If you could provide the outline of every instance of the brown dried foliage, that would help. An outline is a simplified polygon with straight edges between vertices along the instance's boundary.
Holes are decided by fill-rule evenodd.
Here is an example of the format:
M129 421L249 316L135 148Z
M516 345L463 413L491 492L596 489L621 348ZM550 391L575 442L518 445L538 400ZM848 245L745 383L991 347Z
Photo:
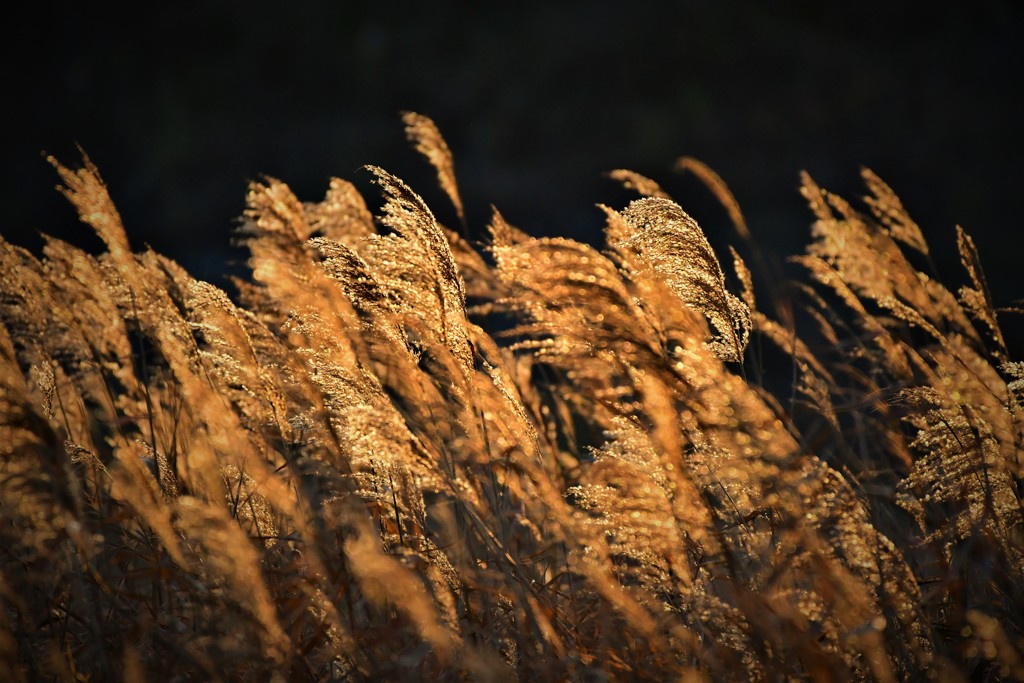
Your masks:
M334 178L322 203L303 203L274 178L251 185L243 232L253 274L235 299L153 252L134 253L97 168L88 161L77 171L56 164L66 195L107 246L98 257L51 238L40 258L0 239L0 680L669 680L1021 679L1024 668L1024 563L1021 504L1024 366L1010 357L973 241L961 229L956 236L969 283L955 293L915 268L902 249L928 256L922 233L889 187L866 170L868 216L804 178L803 189L816 218L809 252L796 260L808 273L807 319L776 321L756 307L755 278L736 249L731 254L740 289L735 295L701 228L654 181L624 170L611 175L646 196L619 212L608 207L605 251L569 240L531 238L495 212L485 253L440 225L422 199L394 175L370 167L385 201L376 219L352 184ZM450 150L429 118L406 114L407 135L431 162L462 219ZM780 388L746 373L763 341L777 348L792 380ZM725 203L748 247L752 243L735 199L718 176L700 162L683 160Z

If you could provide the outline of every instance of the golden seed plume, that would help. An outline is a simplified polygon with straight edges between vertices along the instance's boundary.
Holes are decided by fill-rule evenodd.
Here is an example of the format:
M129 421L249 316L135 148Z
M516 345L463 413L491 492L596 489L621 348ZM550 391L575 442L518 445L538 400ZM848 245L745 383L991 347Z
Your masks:
M416 112L405 112L402 116L407 138L415 144L417 151L424 155L436 171L440 185L451 201L461 222L465 223L463 203L457 185L452 154L447 144L433 120Z
M711 344L717 355L725 360L740 362L747 343L750 325L749 310L742 301L726 290L724 275L719 263L706 238L696 222L671 200L648 198L635 201L622 214L634 232L623 244L635 250L644 262L666 281L680 299L707 317L714 332Z
M725 207L738 234L742 239L750 240L750 233L738 202L732 192L722 178L704 162L692 157L685 156L679 158L676 162L675 167L677 171L692 173L708 187L721 204Z
M610 178L619 182L627 189L632 190L645 197L657 197L667 199L671 198L660 186L657 182L647 177L629 170L623 169L617 169L607 173Z

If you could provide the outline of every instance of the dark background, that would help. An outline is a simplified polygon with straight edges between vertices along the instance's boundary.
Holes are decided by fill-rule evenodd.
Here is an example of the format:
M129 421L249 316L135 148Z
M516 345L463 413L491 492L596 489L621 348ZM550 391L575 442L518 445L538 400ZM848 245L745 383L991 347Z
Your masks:
M702 224L717 247L734 240L725 215L696 181L671 172L678 155L696 155L716 169L734 190L759 241L780 255L801 251L809 236L810 215L797 191L799 169L807 169L822 185L848 196L861 195L858 168L869 165L894 187L925 231L946 281L961 282L955 255L954 224L962 223L976 238L999 305L1024 297L1019 261L1022 118L1018 98L1024 75L1018 43L1022 16L1010 3L960 3L959 9L912 10L912 4L697 2L666 4L599 2L532 7L521 3L433 3L257 2L155 3L114 13L85 2L66 7L38 2L24 21L8 17L3 44L4 115L0 232L8 239L37 249L41 230L92 248L98 243L53 190L56 176L39 154L44 150L75 164L79 142L100 167L137 248L147 244L179 260L196 275L221 283L245 256L229 245L248 181L267 173L289 182L303 200L320 199L331 174L351 179L371 193L362 164L376 163L408 180L447 223L455 221L427 166L405 143L398 112L409 108L435 118L452 148L473 234L481 236L493 202L510 221L535 234L563 234L595 242L603 222L596 201L622 207L631 197L601 173L622 166L657 178Z

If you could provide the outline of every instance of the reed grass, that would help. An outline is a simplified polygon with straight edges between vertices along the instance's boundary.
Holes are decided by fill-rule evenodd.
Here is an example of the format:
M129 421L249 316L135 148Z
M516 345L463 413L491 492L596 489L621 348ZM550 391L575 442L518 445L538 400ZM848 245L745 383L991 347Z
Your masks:
M622 169L609 174L642 196L620 210L606 207L606 245L600 249L567 239L530 237L495 211L481 248L440 222L417 193L383 169L368 167L384 198L376 217L351 182L332 178L324 201L305 204L276 178L251 184L241 235L252 271L231 296L153 251L135 252L99 172L88 159L76 170L54 161L65 195L106 246L98 256L52 238L38 256L0 239L0 679L7 681L645 680L1024 680L1024 563L1022 529L1024 364L1010 356L972 238L957 228L965 284L953 289L933 277L924 233L883 180L864 170L867 196L860 208L802 178L814 225L791 298L755 293L755 281L776 274L721 177L688 157L677 165L703 179L728 209L740 237L724 266L696 222L655 181ZM409 138L435 169L463 229L466 221L451 152L431 120L410 112L403 117Z

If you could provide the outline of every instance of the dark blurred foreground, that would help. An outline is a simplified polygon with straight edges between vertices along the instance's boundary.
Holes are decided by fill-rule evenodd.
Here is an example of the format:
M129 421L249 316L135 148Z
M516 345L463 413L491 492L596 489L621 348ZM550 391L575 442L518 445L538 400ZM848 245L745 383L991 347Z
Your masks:
M397 17L398 6L351 3L215 3L144 6L118 18L86 3L64 9L42 6L3 43L8 121L5 130L0 235L35 248L40 230L89 246L95 243L52 187L57 177L39 155L44 150L74 164L79 142L102 169L136 248L147 244L177 259L197 275L220 283L245 257L229 245L248 181L267 173L289 182L303 200L319 199L331 174L369 188L362 164L378 164L410 181L446 223L455 221L427 167L405 144L398 113L409 108L435 118L454 152L473 236L481 237L493 203L512 222L536 234L563 234L596 241L603 220L595 202L620 206L632 198L601 174L622 166L657 178L701 222L717 247L734 240L725 216L696 181L672 174L671 163L682 153L706 160L731 185L760 241L780 255L799 252L807 240L810 216L796 190L800 168L843 196L860 194L858 167L868 165L894 187L923 228L947 280L957 279L953 224L962 223L978 242L999 305L1024 296L1016 264L1020 235L1015 197L1024 177L1019 159L1024 139L1015 91L1021 81L1020 12L1006 3L979 3L949 12L863 5L856 9L797 2L780 9L754 3L695 2L671 11L606 2L529 10L520 5L422 4Z

